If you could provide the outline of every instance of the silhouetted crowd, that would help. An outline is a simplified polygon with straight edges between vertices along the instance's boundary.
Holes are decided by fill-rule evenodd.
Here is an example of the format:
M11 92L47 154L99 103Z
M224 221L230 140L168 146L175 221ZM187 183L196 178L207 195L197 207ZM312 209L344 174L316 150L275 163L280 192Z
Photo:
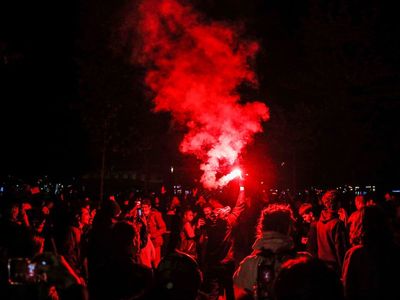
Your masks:
M400 299L400 200L392 193L381 194L345 195L337 190L325 190L315 194L304 193L294 196L269 192L249 192L243 180L231 181L233 199L220 199L219 193L207 193L194 186L189 192L177 195L169 192L163 187L160 192L119 194L108 195L103 201L94 201L81 190L64 189L52 184L50 191L30 187L22 191L12 187L0 190L0 299L95 299L123 300L128 299L274 299L278 300L301 299Z

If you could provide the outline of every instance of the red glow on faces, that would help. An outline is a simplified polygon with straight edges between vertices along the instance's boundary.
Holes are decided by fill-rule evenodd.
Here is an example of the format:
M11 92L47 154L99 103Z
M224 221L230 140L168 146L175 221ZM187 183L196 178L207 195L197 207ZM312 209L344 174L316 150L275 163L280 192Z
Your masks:
M145 80L154 93L155 111L169 111L175 120L187 127L187 132L180 146L180 152L194 155L203 162L200 167L204 172L201 180L205 188L211 189L219 187L219 182L216 177L222 166L230 166L234 164L242 150L251 141L254 134L262 131L261 121L269 119L269 111L265 104L258 102L239 104L240 97L236 90L239 84L245 81L257 84L254 72L249 67L248 60L253 58L258 49L258 43L239 40L236 29L216 22L201 22L202 17L188 6L184 6L174 0L144 0L140 7L141 18L139 29L143 44L139 60L148 70Z

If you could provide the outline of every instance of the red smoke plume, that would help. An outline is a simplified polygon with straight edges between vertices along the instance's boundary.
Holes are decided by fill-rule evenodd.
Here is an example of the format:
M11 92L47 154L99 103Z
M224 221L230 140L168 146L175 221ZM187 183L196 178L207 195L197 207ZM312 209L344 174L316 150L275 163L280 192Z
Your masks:
M180 152L194 155L202 161L201 168L204 172L201 180L205 188L212 189L220 186L217 176L222 166L230 166L234 164L244 147L250 142L254 134L262 131L261 121L269 119L269 112L265 104L258 102L239 104L240 97L236 90L243 81L257 84L254 72L249 67L248 60L254 57L259 45L255 42L241 41L234 28L215 22L204 22L202 16L191 8L175 0L144 0L139 8L141 16L139 30L143 43L139 60L148 70L145 81L155 94L155 111L169 111L175 120L186 126L188 131L180 145Z

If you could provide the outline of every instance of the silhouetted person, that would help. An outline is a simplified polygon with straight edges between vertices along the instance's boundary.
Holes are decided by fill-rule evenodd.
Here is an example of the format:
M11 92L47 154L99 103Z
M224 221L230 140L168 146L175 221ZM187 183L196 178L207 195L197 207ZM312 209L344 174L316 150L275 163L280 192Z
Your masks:
M314 243L309 245L308 250L316 257L323 261L338 274L341 274L342 267L344 256L348 248L347 234L344 222L339 219L338 210L338 195L336 190L329 190L322 196L322 201L324 208L317 223L315 232L310 232L310 235L313 235L312 241L316 241Z
M310 237L310 231L315 231L316 219L314 215L313 208L312 204L308 203L304 203L299 206L298 212L300 219L298 225L298 229L297 233L298 239L297 244L299 250L303 251L307 250L308 245L314 243L313 241L309 241L309 239L315 238L311 235Z
M351 246L357 245L361 243L360 238L360 232L362 229L362 215L361 211L366 205L366 201L364 197L365 196L359 195L355 197L355 201L356 211L353 212L349 217L347 226L349 231L349 241Z
M61 248L60 252L65 258L69 264L80 277L82 277L82 280L86 281L87 271L86 253L86 249L83 249L85 245L83 236L84 232L83 233L84 226L89 226L90 216L89 210L85 207L79 208L73 218L72 224L68 228L67 233Z
M154 299L181 300L194 300L198 299L199 291L202 280L201 272L197 263L192 257L184 253L169 253L161 260L155 273L156 285L155 290Z
M337 274L331 269L327 267L325 263L315 258L307 257L298 257L300 258L291 259L283 263L275 281L273 290L275 300L343 300L343 287Z
M4 254L8 257L31 257L34 253L34 248L33 235L32 235L29 227L27 227L26 223L21 220L21 214L26 216L19 203L15 201L6 199L7 202L4 209L3 214L0 220L0 248Z
M183 212L182 226L180 234L180 241L179 245L177 249L182 252L191 256L196 260L198 256L197 251L197 241L199 237L200 232L199 228L205 224L204 219L198 219L197 224L193 224L194 219L194 215L192 209L188 209Z
M106 263L111 255L112 243L112 226L116 223L121 212L120 207L116 201L110 200L105 200L94 218L91 232L89 236L88 255L88 263L89 281L88 283L91 299L101 299L102 295L98 295L96 288L98 285L99 276L104 270Z
M279 268L281 263L287 259L295 257L297 254L295 250L295 244L290 234L291 234L294 224L293 212L288 205L280 204L270 204L262 211L257 228L257 239L253 246L253 252L248 256L242 260L233 277L235 286L235 296L245 299L252 299L256 298L265 299L260 294L266 295L272 292L272 281ZM271 265L271 269L268 278L269 282L260 281L260 273L259 265ZM259 291L260 287L264 291Z
M245 208L245 198L244 187L241 187L239 193L235 206L232 211L221 209L214 209L213 212L207 213L208 207L204 207L205 223L204 227L207 237L207 241L204 246L205 247L204 256L204 263L202 267L204 271L204 290L209 296L210 300L218 299L219 295L225 291L226 299L230 300L234 299L233 284L232 277L235 269L234 262L233 243L232 230L235 225L238 218Z
M388 224L388 219L383 210L377 206L368 206L362 209L362 226L361 245L355 246L348 250L345 257L342 276L345 289L346 298L350 300L367 299L400 299L399 280L398 274L400 269L400 248L394 243L392 233Z
M148 299L153 283L153 277L151 269L135 262L134 258L140 247L140 237L138 236L132 223L124 221L115 224L112 230L112 236L111 241L113 246L111 250L110 255L106 262L103 272L99 275L101 278L98 285L93 288L98 289L101 299L113 300L132 299Z

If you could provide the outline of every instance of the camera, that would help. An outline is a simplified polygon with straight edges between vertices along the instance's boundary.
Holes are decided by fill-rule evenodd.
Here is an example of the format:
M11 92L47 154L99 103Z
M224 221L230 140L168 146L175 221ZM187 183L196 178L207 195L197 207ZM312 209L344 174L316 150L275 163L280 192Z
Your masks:
M33 283L47 282L47 275L44 269L48 266L46 261L33 262L28 258L10 258L8 261L8 280L9 284L14 285L35 284Z

